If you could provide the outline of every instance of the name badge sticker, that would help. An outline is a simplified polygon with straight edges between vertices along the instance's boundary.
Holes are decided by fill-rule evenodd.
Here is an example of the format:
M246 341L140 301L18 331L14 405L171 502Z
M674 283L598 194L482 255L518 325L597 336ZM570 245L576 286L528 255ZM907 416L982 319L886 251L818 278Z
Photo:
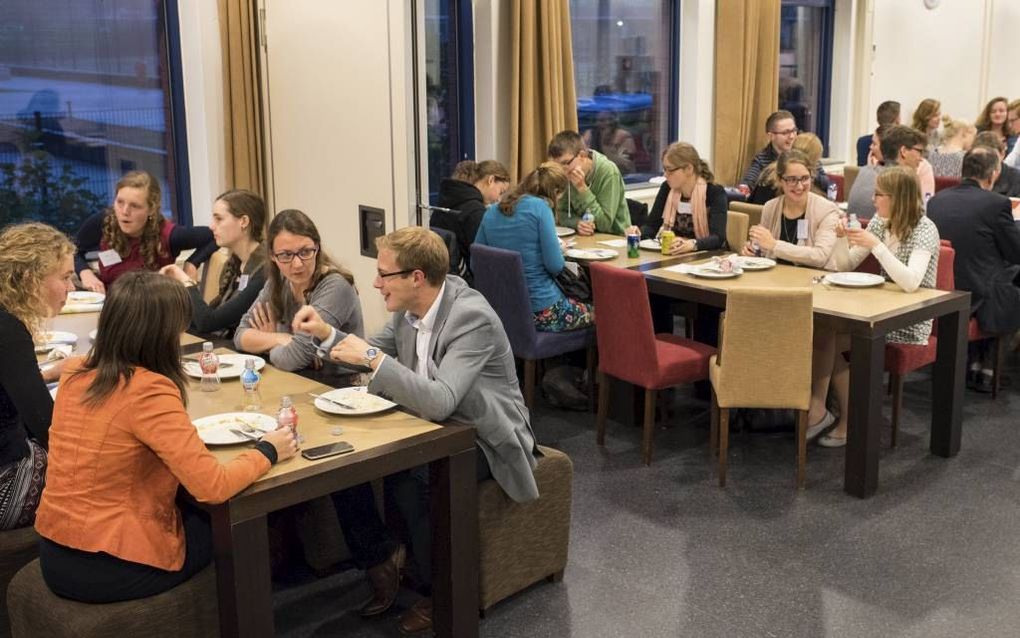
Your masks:
M240 274L238 282L238 292L245 290L249 282L249 274Z
M804 218L797 221L797 240L808 240L808 233L807 222Z
M100 251L98 254L99 262L105 267L110 267L121 263L122 259L115 249L109 249L104 251Z

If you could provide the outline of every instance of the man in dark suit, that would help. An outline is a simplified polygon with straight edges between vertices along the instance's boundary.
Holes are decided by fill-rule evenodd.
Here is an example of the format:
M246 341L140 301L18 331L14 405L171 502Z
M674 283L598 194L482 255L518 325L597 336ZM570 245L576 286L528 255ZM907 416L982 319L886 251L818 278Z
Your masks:
M928 202L927 215L937 225L941 239L949 240L956 252L954 272L956 289L971 291L973 312L983 333L1007 335L1020 328L1020 290L1015 281L1020 270L1020 231L1013 217L1009 199L990 190L1000 174L1001 163L998 152L987 147L977 146L965 155L962 168L962 181L958 186L940 191ZM969 355L970 363L969 386L979 391L991 391L990 350L985 343L972 345Z
M1001 173L992 187L992 191L1009 197L1020 197L1020 169L1010 166L1003 161L1000 165ZM978 134L974 139L973 146L984 146L996 151L1002 161L1006 155L1006 142L995 133L991 131L985 131Z

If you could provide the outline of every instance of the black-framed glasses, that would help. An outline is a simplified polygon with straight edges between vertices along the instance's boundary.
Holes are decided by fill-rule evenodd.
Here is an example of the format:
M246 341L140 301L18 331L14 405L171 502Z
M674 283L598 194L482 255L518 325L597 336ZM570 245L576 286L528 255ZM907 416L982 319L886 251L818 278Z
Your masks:
M772 131L772 135L786 136L797 135L800 131L796 128L789 129L780 131Z
M919 146L912 146L911 149L917 152L921 155L923 156L927 154L927 150L925 147Z
M385 273L387 272L377 271L377 277L380 279L384 279L396 276L400 276L410 274L417 270L412 268L399 271Z
M319 250L319 246L303 248L297 251L281 251L272 255L277 262L286 264L292 262L296 256L298 258L303 262L308 261L314 258Z
M569 166L573 161L579 157L581 153L577 153L568 160L556 160L558 164L559 164L565 168Z
M680 166L676 167L668 167L665 165L663 165L663 169L664 175L669 175L678 170L685 167Z
M812 176L808 175L802 176L785 176L781 178L784 183L789 186L794 186L800 184L804 185L808 184L813 180Z

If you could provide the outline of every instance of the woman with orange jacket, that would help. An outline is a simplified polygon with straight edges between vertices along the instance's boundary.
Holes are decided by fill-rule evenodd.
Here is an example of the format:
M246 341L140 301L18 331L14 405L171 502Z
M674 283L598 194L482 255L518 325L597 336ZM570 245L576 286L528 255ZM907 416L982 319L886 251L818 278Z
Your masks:
M221 503L250 485L276 462L291 457L298 447L289 428L267 433L255 448L222 465L206 448L185 409L187 381L182 370L179 338L190 322L190 301L184 285L153 272L135 271L123 275L111 289L99 319L98 333L91 352L85 359L69 360L61 380L49 432L49 466L42 500L36 516L36 529L41 534L40 559L43 576L51 590L63 597L95 604L153 596L185 581L208 564L212 557L210 523L200 510L174 502L181 485L199 502Z

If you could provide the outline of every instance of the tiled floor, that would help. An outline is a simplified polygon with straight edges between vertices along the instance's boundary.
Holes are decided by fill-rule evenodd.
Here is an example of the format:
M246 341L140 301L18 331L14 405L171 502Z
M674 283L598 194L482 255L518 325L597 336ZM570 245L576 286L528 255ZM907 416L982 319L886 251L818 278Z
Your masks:
M655 458L650 469L639 464L640 429L610 422L606 449L594 445L594 416L539 407L533 426L542 443L565 451L574 460L575 480L570 558L564 581L540 584L494 607L480 625L483 637L753 636L1020 636L1020 421L1011 411L1020 408L1020 393L1010 386L993 403L989 396L967 392L962 452L954 459L933 458L927 451L931 379L923 374L908 378L899 447L882 451L879 494L863 502L842 492L843 452L809 447L807 490L799 493L794 488L795 451L792 433L739 433L732 437L728 488L719 489L707 450L707 406L678 391L672 423L663 423L655 435ZM357 572L350 571L325 579L280 590L276 596L276 622L282 636L396 636L396 610L383 619L363 623L352 610L367 590ZM1020 383L1017 360L1010 356L1006 372Z

